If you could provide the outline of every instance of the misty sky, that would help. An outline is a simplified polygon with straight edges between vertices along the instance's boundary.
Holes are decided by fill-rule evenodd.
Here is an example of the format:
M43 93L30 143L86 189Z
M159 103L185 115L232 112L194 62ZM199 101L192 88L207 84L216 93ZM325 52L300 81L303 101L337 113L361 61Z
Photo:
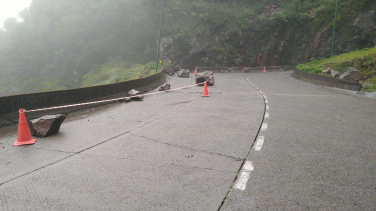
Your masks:
M32 0L0 0L0 28L3 28L3 24L4 20L5 20L12 17L16 18L20 20L19 16L18 18L18 13L29 6L30 5Z

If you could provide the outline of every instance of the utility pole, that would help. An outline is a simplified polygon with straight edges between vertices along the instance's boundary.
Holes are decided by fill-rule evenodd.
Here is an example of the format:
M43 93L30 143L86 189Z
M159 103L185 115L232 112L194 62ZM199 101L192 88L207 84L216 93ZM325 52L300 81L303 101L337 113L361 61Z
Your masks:
M156 68L156 73L158 72L159 60L160 50L161 38L162 22L163 18L164 6L164 0L162 0L161 16L160 21L159 39L158 49L157 53Z
M331 53L331 57L333 56L333 52L334 42L335 35L336 21L338 6L338 0L336 0L336 4L335 15L334 23L333 32L332 40Z

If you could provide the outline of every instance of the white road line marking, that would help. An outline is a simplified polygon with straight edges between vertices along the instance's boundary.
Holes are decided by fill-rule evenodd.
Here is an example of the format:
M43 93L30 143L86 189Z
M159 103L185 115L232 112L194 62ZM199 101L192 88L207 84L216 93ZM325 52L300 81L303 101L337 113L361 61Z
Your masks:
M255 146L255 150L257 151L261 151L264 141L264 136L260 136L257 141Z
M252 162L248 161L247 160L243 167L243 171L245 171L252 172L254 169Z
M266 110L269 111L270 110L269 105L266 105Z
M243 170L240 174L238 179L234 187L237 189L241 190L245 190L246 188L246 186L250 176L250 174L254 169L252 162L248 161L247 160L244 166L243 165Z
M268 100L265 100L265 103L268 104L269 103Z
M263 123L261 129L261 131L263 131L267 130L267 126L268 128L267 123Z
M250 173L248 172L241 172L238 180L235 185L235 188L243 191L246 189L246 186L249 179Z
M269 112L266 112L265 114L265 118L269 118Z

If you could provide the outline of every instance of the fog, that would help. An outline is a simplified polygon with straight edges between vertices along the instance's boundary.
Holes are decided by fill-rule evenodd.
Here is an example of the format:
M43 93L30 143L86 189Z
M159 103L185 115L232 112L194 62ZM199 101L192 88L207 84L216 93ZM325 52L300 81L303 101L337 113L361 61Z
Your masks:
M156 53L156 34L159 28L160 7L161 3L150 0L79 0L33 0L28 10L23 10L19 15L24 21L20 22L16 19L12 18L5 21L3 26L5 30L0 30L0 96L72 88L82 86L85 79L88 81L92 80L95 74L110 68L114 75L123 69L130 68L134 64L145 64L151 61L155 61ZM27 6L28 1L1 1L2 10L7 11L6 15L14 16L15 11ZM102 76L102 80L107 80L107 76ZM123 79L128 79L123 72ZM152 69L153 67L143 68Z

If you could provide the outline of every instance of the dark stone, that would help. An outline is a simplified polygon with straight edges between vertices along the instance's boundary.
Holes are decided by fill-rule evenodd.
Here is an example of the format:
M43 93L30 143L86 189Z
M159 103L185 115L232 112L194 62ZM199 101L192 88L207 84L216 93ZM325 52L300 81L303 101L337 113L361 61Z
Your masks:
M205 71L201 73L197 73L195 76L197 85L198 83L202 83L206 81L207 81L207 85L209 86L213 86L214 84L214 76L212 71ZM203 87L203 84L202 85Z
M190 74L189 70L184 69L182 70L178 72L177 71L177 76L180 77L185 78L189 78L189 72Z
M352 67L349 67L347 71L340 76L339 77L340 80L348 81L349 82L353 82L355 83L360 81L363 80L364 76L360 71Z
M169 83L167 83L163 84L163 85L159 87L159 91L165 91L170 90L171 86Z
M162 68L163 72L164 72L169 75L173 75L174 73L174 68L170 66L165 66L164 68L163 66L163 70Z
M60 114L56 115L49 115L33 120L31 120L30 125L30 131L33 136L42 137L46 137L54 134L59 132L60 127L66 117L66 115Z
M339 76L339 72L337 71L331 70L331 74L334 78L338 78Z
M174 69L175 72L181 71L182 69L178 64Z

